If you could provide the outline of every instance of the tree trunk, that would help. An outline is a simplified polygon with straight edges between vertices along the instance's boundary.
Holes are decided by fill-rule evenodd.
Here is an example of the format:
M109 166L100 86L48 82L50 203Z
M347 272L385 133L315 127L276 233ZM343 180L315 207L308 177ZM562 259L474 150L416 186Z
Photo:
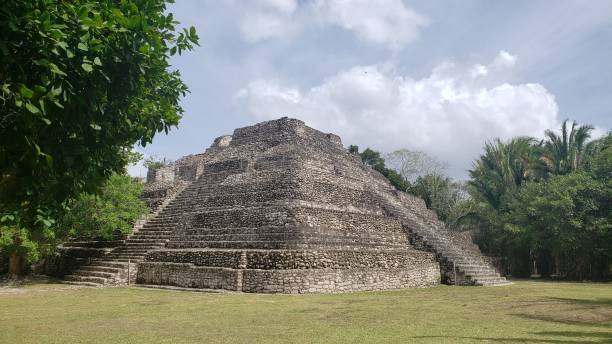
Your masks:
M8 275L11 277L16 277L22 273L23 261L22 256L16 251L12 253L11 252L9 259L9 266Z

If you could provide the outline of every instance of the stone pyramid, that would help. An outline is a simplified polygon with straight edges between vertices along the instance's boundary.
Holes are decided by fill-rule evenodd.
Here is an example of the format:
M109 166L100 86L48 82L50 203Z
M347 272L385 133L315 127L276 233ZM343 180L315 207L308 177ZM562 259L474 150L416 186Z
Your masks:
M130 242L134 245L156 239L155 232L163 233L165 246L150 249L137 264L137 284L269 293L338 292L433 286L441 282L484 285L506 283L488 263L470 241L445 229L421 199L395 190L386 179L344 148L338 136L320 132L295 119L282 118L252 126L236 129L232 135L218 138L205 153L183 158L167 170L151 171L146 195L151 204L158 207L155 217L146 223Z

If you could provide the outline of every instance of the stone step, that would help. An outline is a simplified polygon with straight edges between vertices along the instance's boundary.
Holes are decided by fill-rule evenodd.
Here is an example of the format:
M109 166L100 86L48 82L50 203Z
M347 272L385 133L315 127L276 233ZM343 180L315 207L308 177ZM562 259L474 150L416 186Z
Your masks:
M123 246L112 251L110 254L119 252L123 252L127 250L144 251L152 250L157 249L164 246L165 242L161 242L163 243L151 244L153 243L148 243L145 245L137 245L139 244L129 245Z
M499 274L494 268L488 267L468 268L458 266L457 269L469 275L478 274L492 274L499 275Z
M177 224L146 224L148 225L144 225L140 231L141 232L146 232L165 231L169 231L173 229L176 225Z
M162 240L158 240L154 238L145 238L131 237L131 238L126 240L126 244L137 243L156 243L164 241Z
M122 262L126 264L126 267L129 260L132 263L136 263L140 262L144 260L144 256L141 257L113 257L112 261L113 260L115 262Z
M115 260L118 258L128 258L137 259L146 256L146 254L144 253L118 253L111 256L109 256L105 257L109 260Z
M472 279L486 278L490 277L494 278L498 278L501 277L498 273L494 272L466 272L464 271L466 275L467 276Z
M106 278L89 276L69 275L65 276L64 279L68 281L79 282L85 282L94 283L100 285L108 284L106 283L108 282Z
M386 249L397 248L402 248L406 246L400 242L394 245L388 244L381 244L357 245L349 241L341 242L342 245L339 248L339 243L331 242L326 240L305 242L306 241L291 241L285 240L283 241L177 241L169 242L165 247L169 249L188 248L224 248L247 249L287 249L291 248L302 249L323 249L330 248L349 249L353 250L358 249L371 249L382 248Z
M143 252L147 253L146 252L159 249L165 247L165 243L161 243L163 244L153 245L147 245L145 246L141 245L127 246L121 247L121 248L110 253L110 254L117 253L133 252L134 253Z
M72 275L74 275L86 277L99 277L107 279L109 279L113 278L116 274L116 273L105 272L99 271L86 270L82 269L79 269L72 272Z
M100 287L103 286L98 283L89 282L77 281L71 281L65 280L61 283L72 285L82 286L93 287Z
M485 262L481 258L465 256L453 255L446 255L442 254L442 256L451 262L455 262L455 264L478 265L485 265Z
M161 214L152 219L151 219L144 224L151 224L172 223L177 223L180 218L179 214L181 214L181 213L177 211L176 213L172 212L172 215L165 213L167 214Z
M507 285L512 283L508 281L505 278L501 277L482 277L478 278L475 278L475 283L479 285Z
M118 273L123 270L123 267L119 268L120 267L110 267L102 265L98 265L94 263L90 264L92 265L86 265L79 268L79 270L95 272L105 272L114 274Z
M165 228L177 226L178 222L176 221L171 221L169 222L149 222L143 226L144 229L151 228L160 228L167 227Z
M124 269L127 268L127 262L119 262L111 259L105 258L98 258L92 260L91 266L96 266L107 267Z
M104 256L107 258L112 258L118 256L123 256L127 257L132 256L143 256L149 251L138 251L134 252L126 251L121 251L123 252L119 252L108 254L110 255Z
M163 234L143 233L138 233L133 235L130 239L134 239L139 240L137 239L154 240L167 240L167 239L172 237L171 231L167 234Z
M121 247L118 249L127 248L139 248L146 249L148 248L153 249L164 245L165 242L157 242L159 241L151 242L142 242L132 241Z
M299 242L323 241L333 243L341 243L352 242L356 239L361 242L366 242L382 244L393 246L403 246L406 244L401 243L398 237L390 236L367 236L345 235L336 235L336 233L264 233L254 234L210 234L188 235L175 236L168 242L204 241L230 241L234 242L265 241L276 241Z

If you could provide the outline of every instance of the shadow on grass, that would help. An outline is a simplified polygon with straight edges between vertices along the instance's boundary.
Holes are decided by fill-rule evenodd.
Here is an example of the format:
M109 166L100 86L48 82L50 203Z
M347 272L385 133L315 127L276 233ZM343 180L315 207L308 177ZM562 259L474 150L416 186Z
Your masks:
M554 297L550 297L549 300L554 300L560 302L572 304L586 305L601 306L608 306L612 307L612 298L598 298L594 300L577 299L567 298Z
M612 298L599 298L594 300L552 297L549 297L544 304L534 305L535 308L526 307L524 311L520 313L514 313L513 315L526 319L550 322L567 325L595 327L612 328Z
M484 337L451 336L417 336L411 338L418 339L434 339L441 340L444 342L452 342L459 339L464 340L468 340L471 342L489 342L512 343L548 343L571 344L582 344L586 342L584 340L576 339L543 339L533 338L511 337L504 338ZM590 341L590 343L610 343L611 337L602 337L601 341ZM548 335L555 336L552 332Z
M605 342L612 342L612 332L591 332L569 331L544 331L542 332L535 332L534 334L538 335L547 336L572 337L583 337L600 338L606 340Z

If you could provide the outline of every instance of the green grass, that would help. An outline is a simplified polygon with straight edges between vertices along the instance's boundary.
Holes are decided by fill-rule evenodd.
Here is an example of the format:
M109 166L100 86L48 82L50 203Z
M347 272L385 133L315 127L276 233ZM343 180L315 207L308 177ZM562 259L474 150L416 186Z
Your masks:
M59 284L37 284L19 288L0 288L0 343L267 343L280 342L303 343L506 343L608 343L612 342L612 285L591 283L557 283L520 281L510 286L496 287L462 287L442 286L426 289L327 295L272 295L200 293L131 288L77 288Z

